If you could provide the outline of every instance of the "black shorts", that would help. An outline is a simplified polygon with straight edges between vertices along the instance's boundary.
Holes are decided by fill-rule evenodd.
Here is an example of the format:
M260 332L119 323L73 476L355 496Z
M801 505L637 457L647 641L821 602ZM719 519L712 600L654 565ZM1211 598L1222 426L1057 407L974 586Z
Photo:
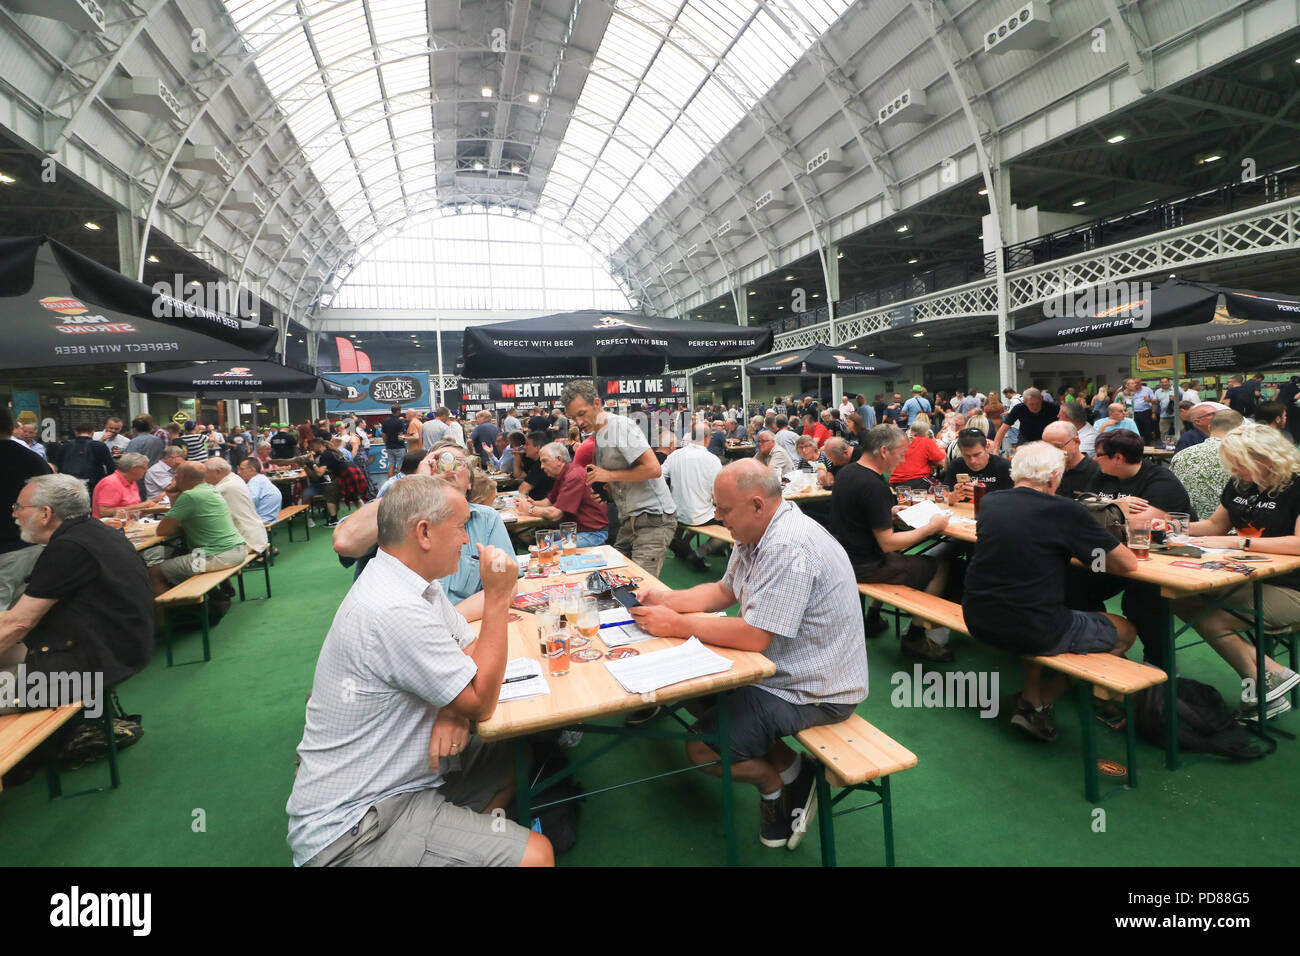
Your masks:
M747 685L713 698L713 706L699 718L695 726L696 732L716 733L719 707L727 707L730 747L733 761L741 761L764 758L780 738L793 735L806 728L843 721L854 712L855 704L793 704L755 685Z
M919 590L925 590L936 573L939 566L937 560L929 555L907 554L900 552L888 552L883 555L883 560L877 563L852 565L855 577L859 583L903 585Z

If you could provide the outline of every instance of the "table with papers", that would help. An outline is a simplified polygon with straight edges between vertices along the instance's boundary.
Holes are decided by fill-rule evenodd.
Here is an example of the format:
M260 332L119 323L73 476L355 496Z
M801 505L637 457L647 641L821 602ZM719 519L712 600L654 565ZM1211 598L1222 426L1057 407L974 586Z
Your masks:
M532 613L516 613L508 626L508 676L525 676L528 660L538 667L544 692L531 679L504 684L502 698L493 715L477 727L485 741L515 740L519 821L526 826L532 821L536 796L625 742L639 737L663 740L701 739L722 755L722 807L727 863L734 864L737 858L727 720L719 720L716 735L691 734L688 720L677 714L687 700L757 682L776 673L774 665L762 654L706 645L693 639L654 638L628 622L631 617L621 608L602 612L601 629L588 647L602 653L602 659L586 662L571 659L567 675L552 677L539 649L537 625ZM568 727L611 739L574 767L538 781L530 780L528 734ZM579 554L605 553L621 575L642 578L640 588L664 588L663 584L609 546L580 550ZM543 590L560 585L582 583L589 571L574 574L519 580L519 592ZM664 709L654 720L637 727L623 727L622 714L661 704ZM642 779L599 789L613 789L699 768L692 765ZM634 649L635 655L613 660L603 656L612 648ZM537 692L522 697L524 683Z

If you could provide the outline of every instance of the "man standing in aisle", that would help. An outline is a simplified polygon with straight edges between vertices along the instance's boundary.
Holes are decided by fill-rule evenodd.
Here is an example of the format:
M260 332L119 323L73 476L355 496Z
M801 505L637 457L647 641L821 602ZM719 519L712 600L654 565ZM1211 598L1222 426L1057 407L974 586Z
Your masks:
M919 413L931 414L932 406L930 402L925 396L925 387L920 384L914 384L912 388L913 394L901 407L904 415L902 420L908 423L912 422Z
M391 414L381 422L381 430L388 461L388 475L390 479L399 471L406 454L406 444L403 436L406 428L402 413L402 407L398 404L394 404L391 408ZM277 454L279 458L285 457Z
M1160 380L1159 388L1155 390L1154 395L1159 421L1159 434L1162 441L1169 442L1173 440L1177 408L1174 398L1174 393L1170 379L1166 377Z
M628 419L605 411L594 385L590 380L576 379L566 384L560 398L565 414L576 423L581 431L594 430L596 446L593 465L588 468L588 484L604 483L617 506L621 521L615 545L617 549L655 577L659 574L668 545L674 536L677 522L674 502L662 474L662 469L647 439L638 426Z

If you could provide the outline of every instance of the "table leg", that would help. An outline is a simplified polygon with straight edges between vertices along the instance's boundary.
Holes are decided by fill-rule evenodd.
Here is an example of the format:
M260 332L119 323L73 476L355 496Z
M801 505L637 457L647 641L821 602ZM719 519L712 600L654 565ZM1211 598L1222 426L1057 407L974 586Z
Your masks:
M1179 754L1178 741L1179 737L1177 697L1177 684L1174 616L1172 602L1170 598L1162 598L1164 617L1161 639L1164 645L1165 670L1167 674L1166 689L1167 698L1166 707L1166 765L1169 770L1176 770L1179 766Z
M1262 737L1267 735L1265 729L1267 708L1266 697L1267 692L1266 677L1266 642L1262 612L1262 582L1257 580L1253 582L1254 610L1253 633L1257 659L1256 676L1256 686L1258 731Z
M519 824L526 828L531 827L531 773L530 758L531 752L526 740L521 737L513 741L515 761L517 815Z
M738 862L738 855L729 733L729 716L725 703L720 703L716 709L719 715L717 735L720 759L724 836L725 842L725 861L727 866L735 866Z

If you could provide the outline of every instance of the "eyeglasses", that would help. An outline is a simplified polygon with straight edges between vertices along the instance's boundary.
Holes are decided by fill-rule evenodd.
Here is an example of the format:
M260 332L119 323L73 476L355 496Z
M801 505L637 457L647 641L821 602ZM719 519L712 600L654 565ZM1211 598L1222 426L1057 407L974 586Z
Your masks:
M15 501L11 508L11 513L16 513L21 510L31 508L43 507L44 506L26 505L22 505Z

